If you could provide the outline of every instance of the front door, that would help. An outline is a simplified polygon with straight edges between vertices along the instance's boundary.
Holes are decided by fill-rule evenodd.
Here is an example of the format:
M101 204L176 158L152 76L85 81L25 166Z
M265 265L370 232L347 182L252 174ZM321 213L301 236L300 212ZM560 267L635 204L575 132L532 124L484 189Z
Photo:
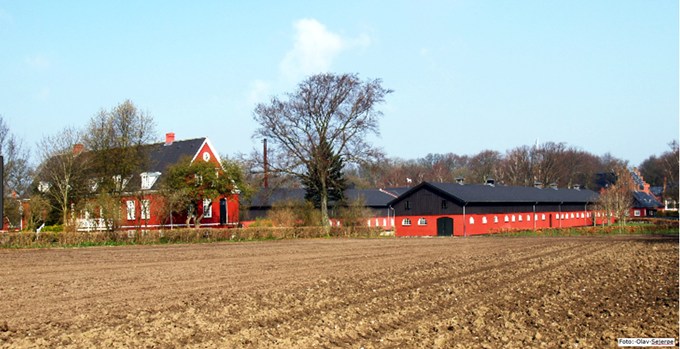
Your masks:
M227 224L228 221L227 216L227 202L225 198L221 198L223 199L220 199L220 224L223 225Z
M437 219L437 236L452 236L453 234L453 219L448 217L442 217Z

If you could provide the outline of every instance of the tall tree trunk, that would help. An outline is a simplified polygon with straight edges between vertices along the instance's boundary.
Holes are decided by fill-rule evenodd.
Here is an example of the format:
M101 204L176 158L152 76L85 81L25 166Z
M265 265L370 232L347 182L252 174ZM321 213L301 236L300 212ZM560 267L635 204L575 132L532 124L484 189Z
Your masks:
M322 225L324 228L324 232L327 236L330 232L330 228L328 212L328 190L324 179L322 177L321 184L322 187L320 191L321 197L321 213Z

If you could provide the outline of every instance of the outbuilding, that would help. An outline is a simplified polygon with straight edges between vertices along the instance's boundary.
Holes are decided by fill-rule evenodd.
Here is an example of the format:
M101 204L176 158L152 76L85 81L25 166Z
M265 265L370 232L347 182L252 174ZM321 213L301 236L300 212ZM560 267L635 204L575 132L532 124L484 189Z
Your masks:
M589 206L597 200L598 194L594 191L582 189L567 189L557 188L555 184L548 188L538 185L534 187L496 186L491 179L486 185L476 184L466 184L461 180L457 183L424 182L404 193L389 203L395 213L396 236L466 236L490 233L493 228L531 228L570 227L592 225L594 217Z

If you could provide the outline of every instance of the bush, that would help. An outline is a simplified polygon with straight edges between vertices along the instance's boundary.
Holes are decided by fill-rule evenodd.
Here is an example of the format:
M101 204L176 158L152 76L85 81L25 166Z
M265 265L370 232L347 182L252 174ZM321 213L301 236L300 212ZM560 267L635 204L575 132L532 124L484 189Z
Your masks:
M64 226L62 225L55 225L51 226L46 226L41 229L41 232L63 232L64 230Z

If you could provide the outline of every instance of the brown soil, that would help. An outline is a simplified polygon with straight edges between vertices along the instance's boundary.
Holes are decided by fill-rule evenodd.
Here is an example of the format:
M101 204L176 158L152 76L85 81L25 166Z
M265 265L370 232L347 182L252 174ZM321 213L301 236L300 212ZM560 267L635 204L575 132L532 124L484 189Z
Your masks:
M597 237L444 238L328 239L179 245L0 251L0 347L182 347L211 348L234 347L261 348L362 347L366 348L441 347L449 348L548 347L617 347L617 337L678 337L678 237L626 236Z

